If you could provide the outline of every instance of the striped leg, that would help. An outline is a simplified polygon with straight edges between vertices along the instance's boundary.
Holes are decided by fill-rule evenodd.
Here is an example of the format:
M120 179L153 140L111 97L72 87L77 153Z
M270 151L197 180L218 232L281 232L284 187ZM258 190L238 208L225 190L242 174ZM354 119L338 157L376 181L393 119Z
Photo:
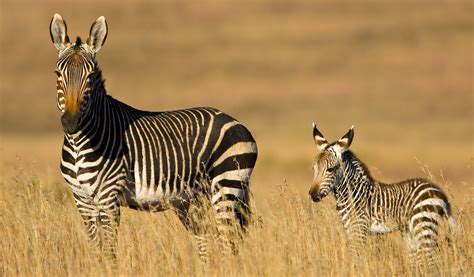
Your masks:
M77 208L83 219L91 246L95 251L100 250L101 254L104 254L105 258L112 260L115 264L116 260L117 232L117 228L119 223L120 213L119 205L118 201L106 202L98 206L81 201L81 199L75 197Z
M413 216L409 229L409 245L411 249L411 256L413 261L418 265L426 264L430 266L430 267L436 265L438 261L438 228L439 226L438 221L442 220L441 216L437 213L431 212L423 212Z
M116 262L117 252L116 250L117 246L117 228L119 224L119 208L114 209L102 210L100 212L100 222L102 234L102 242L101 249L106 258L110 259L114 262Z
M419 239L411 233L407 235L406 240L409 247L409 256L410 266L415 267L421 268L425 268L425 270L434 270L436 265L439 265L439 254L438 247L437 243L430 239Z
M209 262L209 255L208 250L210 226L209 216L206 213L206 205L207 199L200 195L193 194L193 196L187 195L180 200L172 204L180 220L188 231L191 231L194 235L198 248L199 255L201 262L205 264Z
M357 257L359 253L367 242L368 234L369 230L368 221L368 217L359 215L349 219L344 225L345 230L348 237L349 248L352 253Z
M249 205L249 199L248 184L252 169L248 168L245 169L239 169L228 171L217 176L212 181L212 194L211 203L216 213L217 227L219 238L223 245L223 252L232 253L236 253L235 243L235 239L239 239L241 233L248 223L250 214Z
M113 195L104 199L100 201L99 208L99 219L101 235L101 246L102 254L108 259L115 263L117 255L117 229L119 225L120 221L120 203L117 198Z
M83 220L89 242L92 249L94 251L100 250L100 245L98 217L99 213L98 208L94 205L83 201L78 197L74 194L74 199L78 210Z

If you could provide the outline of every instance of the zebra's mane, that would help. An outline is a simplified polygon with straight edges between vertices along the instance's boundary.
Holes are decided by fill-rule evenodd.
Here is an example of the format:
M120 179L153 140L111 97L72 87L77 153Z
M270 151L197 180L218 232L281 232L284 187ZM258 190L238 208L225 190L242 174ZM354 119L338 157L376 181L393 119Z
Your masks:
M77 36L74 47L75 49L79 49L82 44L82 41L80 37L78 36Z
M352 151L348 150L346 150L342 155L342 160L346 163L350 163L350 164L358 167L361 168L364 173L369 180L371 182L375 182L375 180L372 176L366 164L361 161Z
M97 66L96 67L93 74L94 78L93 83L94 87L93 88L97 90L101 93L105 95L107 95L107 93L105 89L105 81L103 78L102 74L102 70Z

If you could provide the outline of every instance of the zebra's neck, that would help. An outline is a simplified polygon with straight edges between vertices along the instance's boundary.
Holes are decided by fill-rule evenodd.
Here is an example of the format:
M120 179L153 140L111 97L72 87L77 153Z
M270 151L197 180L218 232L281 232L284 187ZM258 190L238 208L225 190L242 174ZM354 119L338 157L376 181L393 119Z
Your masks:
M373 185L374 181L367 168L350 150L343 153L342 159L343 175L340 182L336 185L334 193L338 210L344 209L348 206L352 206L354 207L359 205L363 206L366 199L364 196L370 192Z
M117 123L122 121L112 120L117 117L118 111L117 106L120 102L107 95L102 77L102 72L98 69L91 77L91 90L89 94L88 107L81 116L79 124L79 131L72 135L66 135L66 139L77 148L94 148L96 149L106 147L107 139L112 137L122 132L122 126L117 126Z

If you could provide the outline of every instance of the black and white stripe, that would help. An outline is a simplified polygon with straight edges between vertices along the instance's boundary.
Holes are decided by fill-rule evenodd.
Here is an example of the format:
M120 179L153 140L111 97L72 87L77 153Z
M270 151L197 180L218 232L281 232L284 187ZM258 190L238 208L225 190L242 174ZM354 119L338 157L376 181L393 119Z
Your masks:
M313 135L318 151L316 158L313 165L314 173L313 183L309 193L314 202L318 202L332 191L336 200L336 208L349 238L349 243L353 250L358 250L366 241L369 234L382 234L398 230L405 233L410 252L416 256L416 263L420 264L422 259L427 259L430 265L435 262L437 249L440 223L444 219L448 219L451 229L455 229L455 222L451 212L451 208L446 195L438 186L431 182L423 179L412 179L392 184L384 184L374 179L365 165L348 149L352 141L354 133L353 128L337 142L329 144L313 123Z
M250 132L239 122L227 114L212 108L200 108L163 112L148 112L135 109L106 94L103 80L95 59L95 54L104 42L107 29L104 17L99 18L92 26L90 37L85 44L78 38L74 44L68 41L64 20L56 14L51 23L51 36L60 53L56 71L58 75L58 106L63 113L62 121L65 132L61 163L62 174L72 189L78 209L84 220L90 239L110 256L115 257L116 228L119 223L120 205L142 210L161 211L171 208L177 212L183 224L195 234L198 240L201 256L205 259L206 230L195 218L203 218L188 215L190 208L202 212L203 201L209 202L216 212L217 228L222 237L231 236L235 226L246 227L249 214L249 180L257 158L257 146ZM99 230L103 235L103 239L99 239Z

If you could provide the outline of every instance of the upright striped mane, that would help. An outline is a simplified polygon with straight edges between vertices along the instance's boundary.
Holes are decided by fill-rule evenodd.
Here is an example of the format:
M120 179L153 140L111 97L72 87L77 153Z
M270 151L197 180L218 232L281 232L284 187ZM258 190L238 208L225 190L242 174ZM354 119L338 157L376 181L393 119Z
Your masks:
M355 153L354 153L350 150L346 150L342 155L342 159L344 163L351 163L353 166L355 161L358 167L362 168L362 169L364 173L370 181L370 182L374 182L375 180L371 174L370 170L368 169L367 165L358 158Z
M81 45L82 45L82 41L80 37L78 35L75 42L75 47L74 45L75 50L79 50Z

